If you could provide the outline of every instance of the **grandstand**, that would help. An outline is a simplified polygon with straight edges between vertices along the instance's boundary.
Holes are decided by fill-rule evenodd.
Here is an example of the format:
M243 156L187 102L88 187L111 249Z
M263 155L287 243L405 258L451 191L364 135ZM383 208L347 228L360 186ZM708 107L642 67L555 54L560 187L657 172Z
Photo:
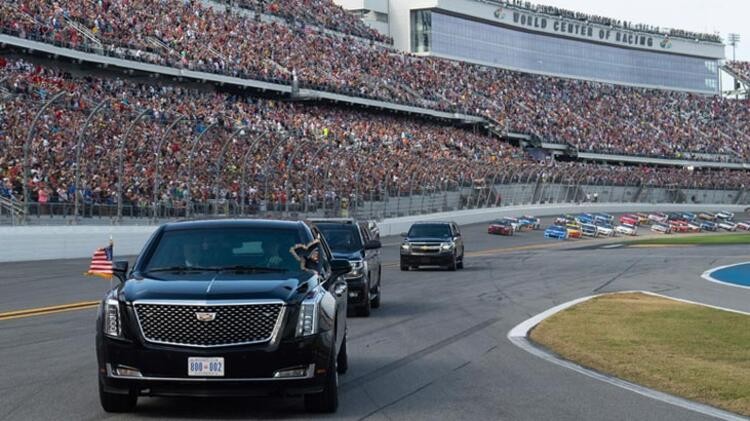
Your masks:
M183 215L207 204L232 203L235 209L247 210L316 208L343 198L380 200L431 191L458 191L465 186L544 180L577 185L583 183L625 186L733 190L738 202L748 184L750 105L747 100L729 100L716 95L547 75L398 51L399 39L375 33L328 0L306 7L298 2L214 1L104 2L58 1L55 8L40 0L19 0L0 3L0 96L4 97L0 115L0 196L13 203L70 204L71 210L99 204L120 215L124 206L140 209L180 209ZM721 41L707 36L697 44L710 48ZM671 32L676 51L681 38L696 35ZM44 206L24 206L25 211L43 212Z

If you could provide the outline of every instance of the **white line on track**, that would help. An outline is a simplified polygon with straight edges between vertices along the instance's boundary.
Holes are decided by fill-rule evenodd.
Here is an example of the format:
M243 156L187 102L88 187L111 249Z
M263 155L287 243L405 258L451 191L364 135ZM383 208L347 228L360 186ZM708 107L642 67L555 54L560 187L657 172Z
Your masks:
M745 289L750 289L749 286L740 285L728 282L722 281L717 279L712 276L713 272L732 267L736 266L745 265L750 262L743 262L739 263L717 267L709 270L703 273L701 277L707 281L723 285L728 286Z
M560 358L549 352L536 346L528 340L528 332L544 320L564 310L581 303L600 296L610 294L599 294L581 298L564 303L536 315L514 327L507 335L508 339L515 345L533 355L552 363L598 380L639 394L657 400L689 410L719 419L735 421L736 420L748 420L736 414L655 390L591 370L579 365ZM671 297L646 291L623 291L619 293L641 293L658 297L746 315L750 314L745 312Z

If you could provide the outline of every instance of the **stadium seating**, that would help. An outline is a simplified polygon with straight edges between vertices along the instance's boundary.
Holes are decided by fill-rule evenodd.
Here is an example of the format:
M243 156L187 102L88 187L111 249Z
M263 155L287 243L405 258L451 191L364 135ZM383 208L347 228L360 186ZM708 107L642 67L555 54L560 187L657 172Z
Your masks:
M737 188L748 184L746 171L693 171L665 168L660 169L558 162L537 162L496 136L411 117L401 117L322 105L309 105L243 97L170 85L144 84L118 78L74 77L62 68L50 68L16 58L0 56L0 94L3 98L0 114L0 175L4 186L0 194L19 197L22 189L23 144L33 115L52 94L63 89L73 94L54 103L42 116L32 141L30 151L32 201L45 196L52 202L70 202L75 191L76 144L86 119L99 101L106 100L107 106L94 116L83 136L80 196L88 203L115 203L119 169L119 146L123 145L123 203L146 205L153 201L156 166L164 178L156 197L175 206L185 201L189 186L191 200L202 203L215 197L215 187L220 186L219 199L239 200L243 184L247 203L257 203L263 198L275 202L319 202L326 197L377 194L387 188L390 194L406 194L432 188L443 189L479 179L487 181L534 180L597 184ZM188 118L168 130L178 114ZM245 184L242 179L244 156L248 157ZM140 121L134 120L141 110L149 110ZM255 139L259 139L256 149L246 153ZM243 133L235 130L247 126Z
M434 58L415 57L357 38L346 38L310 30L300 25L255 20L237 13L237 6L228 6L229 12L206 7L203 2L170 0L159 1L135 0L124 3L108 1L92 2L58 1L55 9L42 0L16 0L0 4L0 26L6 32L144 61L247 78L291 83L292 71L296 71L302 86L442 110L459 111L491 117L511 131L535 135L547 141L568 144L581 151L667 158L682 158L730 162L748 162L750 158L750 108L747 101L736 101L685 93L616 86L600 83L532 75ZM243 0L236 4L290 17L299 14L300 20L351 33L362 33L348 18L339 20L343 29L325 18L324 10L342 10L326 1L314 2L323 5L319 12L301 13L292 1L274 2L273 10L256 0Z
M746 82L750 83L750 62L734 61L729 61L726 65L731 71Z

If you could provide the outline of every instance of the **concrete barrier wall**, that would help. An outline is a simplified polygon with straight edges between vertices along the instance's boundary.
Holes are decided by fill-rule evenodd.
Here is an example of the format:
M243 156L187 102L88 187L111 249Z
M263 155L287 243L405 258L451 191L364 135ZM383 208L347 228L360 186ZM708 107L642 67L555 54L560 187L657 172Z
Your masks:
M131 256L139 253L145 242L154 231L156 226L18 226L16 227L0 227L0 262L82 258L89 258L95 249L106 245L110 237L115 241L115 256ZM487 222L500 217L525 215L546 216L568 213L595 212L676 211L708 211L729 210L735 212L742 212L746 206L714 205L665 204L609 203L588 203L582 204L540 205L510 206L498 208L475 209L387 219L379 223L382 236L398 235L408 230L412 223L419 221L430 221L449 220L464 225Z

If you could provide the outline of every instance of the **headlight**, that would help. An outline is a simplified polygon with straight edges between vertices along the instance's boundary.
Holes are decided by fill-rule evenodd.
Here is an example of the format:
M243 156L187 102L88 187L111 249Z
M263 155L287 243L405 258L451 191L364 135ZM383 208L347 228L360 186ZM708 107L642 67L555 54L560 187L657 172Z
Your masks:
M401 248L401 250L406 251L410 251L410 244L408 243L402 243Z
M357 278L363 275L366 271L366 262L360 260L356 261L350 261L352 268L350 272L346 274L345 279L352 279Z
M445 251L449 251L453 249L455 245L453 245L455 244L451 242L449 243L442 243L441 246L441 250Z
M122 337L122 328L120 306L118 301L113 298L108 298L104 303L103 326L104 334L108 336L118 338Z
M318 314L320 303L323 297L323 292L322 287L319 286L308 293L304 301L301 303L299 315L296 332L296 336L299 337L309 336L318 333Z

